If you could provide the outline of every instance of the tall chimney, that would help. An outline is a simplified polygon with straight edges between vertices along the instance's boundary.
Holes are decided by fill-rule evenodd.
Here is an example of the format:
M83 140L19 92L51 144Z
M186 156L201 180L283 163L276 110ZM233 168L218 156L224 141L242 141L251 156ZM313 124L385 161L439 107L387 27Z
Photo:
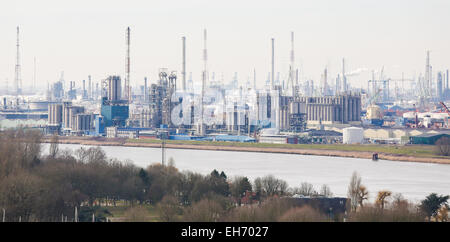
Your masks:
M185 43L186 41L186 37L183 36L182 39L182 90L185 91L186 91L186 48Z
M274 38L271 39L272 43L272 56L271 61L272 59L271 66L271 89L275 88L274 87L274 76L275 78L274 71Z
M148 90L147 81L147 77L144 77L144 100L146 103L148 99L147 95L148 97Z

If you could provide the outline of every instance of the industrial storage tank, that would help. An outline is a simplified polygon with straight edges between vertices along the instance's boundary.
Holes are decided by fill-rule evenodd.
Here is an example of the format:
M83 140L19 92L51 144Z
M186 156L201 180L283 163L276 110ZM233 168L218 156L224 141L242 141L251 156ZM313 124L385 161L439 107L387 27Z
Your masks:
M53 103L52 102L44 101L30 101L32 102L28 102L28 109L31 111L48 111L49 105Z
M347 128L344 128L343 131L343 143L346 144L359 144L363 143L364 139L363 132L365 131L361 128L355 127L351 127Z

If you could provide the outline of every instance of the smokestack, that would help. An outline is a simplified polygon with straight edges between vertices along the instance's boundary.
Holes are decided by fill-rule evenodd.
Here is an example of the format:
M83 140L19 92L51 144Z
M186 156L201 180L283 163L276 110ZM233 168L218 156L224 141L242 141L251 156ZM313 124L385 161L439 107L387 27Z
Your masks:
M445 88L448 89L448 68L447 71L445 75L445 81L446 79L445 84Z
M148 77L144 77L144 101L147 102L148 98L147 100L148 93L147 78ZM184 84L183 86L183 91L184 89Z
M182 39L182 90L185 91L186 91L186 47L185 43L186 41L186 37L183 36Z
M125 98L128 102L129 103L131 103L131 96L130 77L130 27L127 28L126 37L126 76L124 88Z
M254 77L253 83L254 81L253 86L254 90L256 90L256 71L254 68L253 79Z
M207 31L208 30L204 29L204 44L203 55L204 67L203 80L205 83L206 85L207 73Z
M291 62L290 75L290 79L292 91L292 97L296 96L295 95L294 78L294 32L291 32Z
M342 62L342 80L343 90L345 94L347 91L347 82L345 74L345 60L343 57ZM371 78L374 79L374 78L375 77Z
M327 68L325 68L323 76L323 96L326 96L327 94Z
M272 56L271 61L272 59L271 66L271 71L272 69L271 73L272 77L271 78L271 89L274 89L274 76L275 78L274 71L274 38L271 39L272 43L272 53L271 58Z
M92 98L93 94L92 96L92 86L91 77L89 74L88 79L88 98Z
M85 81L84 79L82 83L83 85L82 98L85 99L86 97L86 90L85 85Z

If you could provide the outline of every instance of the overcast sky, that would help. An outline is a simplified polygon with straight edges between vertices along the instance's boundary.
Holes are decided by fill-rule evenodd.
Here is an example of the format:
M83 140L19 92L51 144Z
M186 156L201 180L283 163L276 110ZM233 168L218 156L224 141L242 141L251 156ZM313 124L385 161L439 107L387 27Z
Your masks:
M65 72L65 79L80 82L90 74L96 81L112 74L123 75L125 70L125 31L127 26L131 26L131 74L132 84L143 82L144 75L154 83L160 67L166 67L181 74L181 36L187 36L187 73L192 72L194 81L200 81L202 62L202 32L205 27L208 32L208 64L210 72L216 72L216 80L223 74L225 82L229 82L234 74L238 72L239 81L244 84L256 68L258 86L262 86L270 70L271 38L275 38L276 72L286 75L289 67L290 31L295 32L295 43L296 67L300 68L302 79L307 78L319 79L324 68L328 65L330 80L341 70L342 57L346 59L349 72L359 68L379 70L384 66L386 74L392 78L400 78L403 71L406 77L418 76L425 68L426 50L431 50L431 60L434 71L450 68L450 0L337 0L292 1L282 0L273 1L255 0L181 0L119 1L105 0L97 1L87 0L67 1L55 0L23 1L16 0L0 2L0 88L4 89L6 78L11 88L14 79L16 26L21 26L21 58L23 86L31 85L33 77L33 57L37 63L37 80L41 85L58 80L61 72ZM370 76L368 72L351 78L351 83L356 87L367 86L366 81Z

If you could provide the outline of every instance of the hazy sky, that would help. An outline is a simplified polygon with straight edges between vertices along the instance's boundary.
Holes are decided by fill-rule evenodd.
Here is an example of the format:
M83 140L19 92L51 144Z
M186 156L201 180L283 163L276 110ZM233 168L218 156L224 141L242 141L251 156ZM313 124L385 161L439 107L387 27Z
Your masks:
M6 78L11 88L14 79L16 26L21 26L21 58L23 86L31 85L33 76L33 57L37 59L37 80L41 85L58 80L61 71L65 71L65 80L78 81L77 86L90 74L95 81L112 74L124 75L125 66L125 31L127 26L131 26L131 72L132 84L143 81L144 75L154 82L161 67L177 70L181 78L181 36L187 36L187 73L192 72L194 81L199 81L202 65L202 32L205 27L208 31L208 64L210 72L216 72L216 80L223 73L225 82L229 82L234 74L238 71L239 81L243 83L252 78L253 68L256 69L258 85L262 86L270 70L271 38L275 38L276 72L281 72L282 77L287 73L289 65L290 32L295 31L295 43L296 67L300 68L302 78L313 78L318 81L325 66L329 67L329 76L334 79L337 72L341 70L341 59L346 57L348 71L363 68L379 70L385 65L385 73L392 78L400 78L403 71L408 78L424 71L426 50L431 50L431 59L434 71L450 68L450 0L316 0L312 1L214 0L115 1L109 0L94 1L90 0L64 1L58 0L16 1L0 2L0 88L4 89ZM369 72L351 78L352 85L365 87Z

